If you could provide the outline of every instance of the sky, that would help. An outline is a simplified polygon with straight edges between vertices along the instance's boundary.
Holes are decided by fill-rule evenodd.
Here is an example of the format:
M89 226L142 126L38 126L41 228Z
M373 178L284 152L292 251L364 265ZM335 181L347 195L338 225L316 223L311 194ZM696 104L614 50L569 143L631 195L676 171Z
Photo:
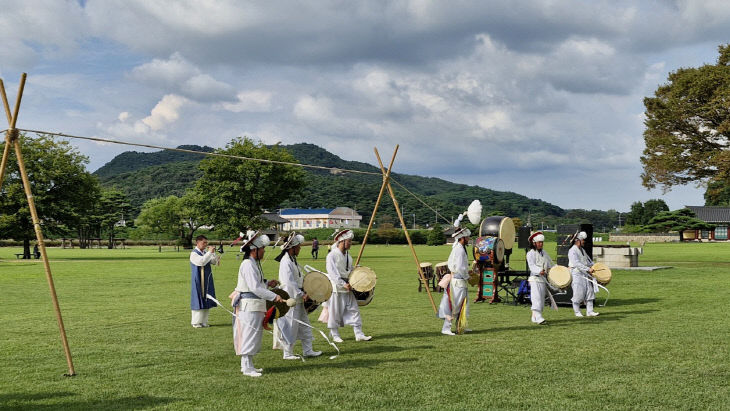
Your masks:
M641 184L644 119L643 98L651 96L673 70L716 63L718 45L730 42L730 8L722 1L546 1L266 1L0 0L0 73L13 105L20 73L29 73L17 127L173 147L186 143L221 147L239 135L271 144L314 143L344 158L375 164L373 146L388 158L397 143L400 147L393 171L435 177L542 199L562 207L628 211L633 202L662 197L671 209L704 204L702 186L680 186L665 194L659 190L647 191ZM89 158L88 169L92 172L129 147L73 140L73 144Z

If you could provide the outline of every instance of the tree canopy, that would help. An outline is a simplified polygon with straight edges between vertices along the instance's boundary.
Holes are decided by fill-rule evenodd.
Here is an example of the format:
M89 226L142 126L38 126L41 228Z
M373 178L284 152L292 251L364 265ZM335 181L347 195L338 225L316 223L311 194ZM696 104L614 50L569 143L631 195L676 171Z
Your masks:
M245 228L261 228L269 224L258 217L264 210L276 207L288 198L299 195L305 184L304 172L296 166L275 164L221 157L208 157L199 163L204 175L197 181L194 191L202 198L200 206L201 213L214 224L218 232L230 234L237 233ZM216 152L247 157L296 163L296 159L288 152L277 145L269 147L246 138L236 138L227 144L226 148Z
M86 171L85 164L89 161L66 141L55 141L47 137L30 138L20 134L19 139L27 173L32 186L32 191L36 208L46 234L63 234L76 225L86 213L99 189L97 179ZM30 257L30 240L36 238L14 151L12 149L7 165L6 176L0 191L0 230L4 237L24 241L24 254ZM0 151L4 149L5 142L1 142Z
M653 97L644 98L646 116L644 138L646 147L641 158L643 167L642 182L645 187L654 188L659 186L666 192L673 186L691 183L710 183L710 204L715 194L721 194L730 180L730 149L729 145L730 129L730 44L719 46L719 56L716 64L702 66L698 68L683 68L669 74L667 83L660 86Z

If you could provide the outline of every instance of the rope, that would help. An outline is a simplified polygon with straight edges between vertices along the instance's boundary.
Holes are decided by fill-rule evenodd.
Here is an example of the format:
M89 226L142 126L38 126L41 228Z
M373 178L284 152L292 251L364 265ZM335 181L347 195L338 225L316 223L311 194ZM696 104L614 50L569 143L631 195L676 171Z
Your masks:
M237 159L241 160L256 161L265 163L296 166L317 169L326 170L335 173L347 172L351 173L360 174L381 176L381 173L322 166L304 164L289 162L256 158L227 154L211 152L205 152L193 150L152 145L92 137L85 137L66 134L26 129L19 129L17 130L43 135L57 136L61 137L86 140L109 143L149 148L163 150L173 151L212 156Z
M450 225L451 221L439 213L438 212L438 211L422 200L414 193L409 190L404 186L400 183L392 178L389 179L392 181L398 186L409 194L415 198L421 203L432 211L437 215L443 219L446 223Z
M235 155L178 148L174 148L154 145L107 139L95 137L86 137L67 134L27 129L18 129L16 130L42 135L55 136L67 138L85 140L140 147L180 152L210 156L220 157L282 165L298 166L299 167L326 170L336 174L346 172L356 174L382 176L382 173L322 166L289 162L248 157ZM389 180L391 181L433 212L448 224L452 222L445 217L418 196L396 180L391 176Z

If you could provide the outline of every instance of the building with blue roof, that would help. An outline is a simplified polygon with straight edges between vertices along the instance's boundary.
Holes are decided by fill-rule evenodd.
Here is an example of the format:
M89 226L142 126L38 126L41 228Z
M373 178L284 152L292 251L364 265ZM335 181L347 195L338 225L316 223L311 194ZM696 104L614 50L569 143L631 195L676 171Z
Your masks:
M348 207L338 207L334 208L319 208L301 209L297 208L285 209L280 210L279 216L290 222L284 224L283 229L286 231L297 230L295 231L319 228L359 228L362 216L353 209Z

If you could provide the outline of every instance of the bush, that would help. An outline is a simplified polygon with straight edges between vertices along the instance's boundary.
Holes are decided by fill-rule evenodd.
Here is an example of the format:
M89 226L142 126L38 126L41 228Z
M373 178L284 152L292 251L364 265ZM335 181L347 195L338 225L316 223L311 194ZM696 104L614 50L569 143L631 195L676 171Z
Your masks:
M434 246L442 245L446 243L446 238L442 228L440 224L435 224L432 228L428 234L427 240L426 244Z

